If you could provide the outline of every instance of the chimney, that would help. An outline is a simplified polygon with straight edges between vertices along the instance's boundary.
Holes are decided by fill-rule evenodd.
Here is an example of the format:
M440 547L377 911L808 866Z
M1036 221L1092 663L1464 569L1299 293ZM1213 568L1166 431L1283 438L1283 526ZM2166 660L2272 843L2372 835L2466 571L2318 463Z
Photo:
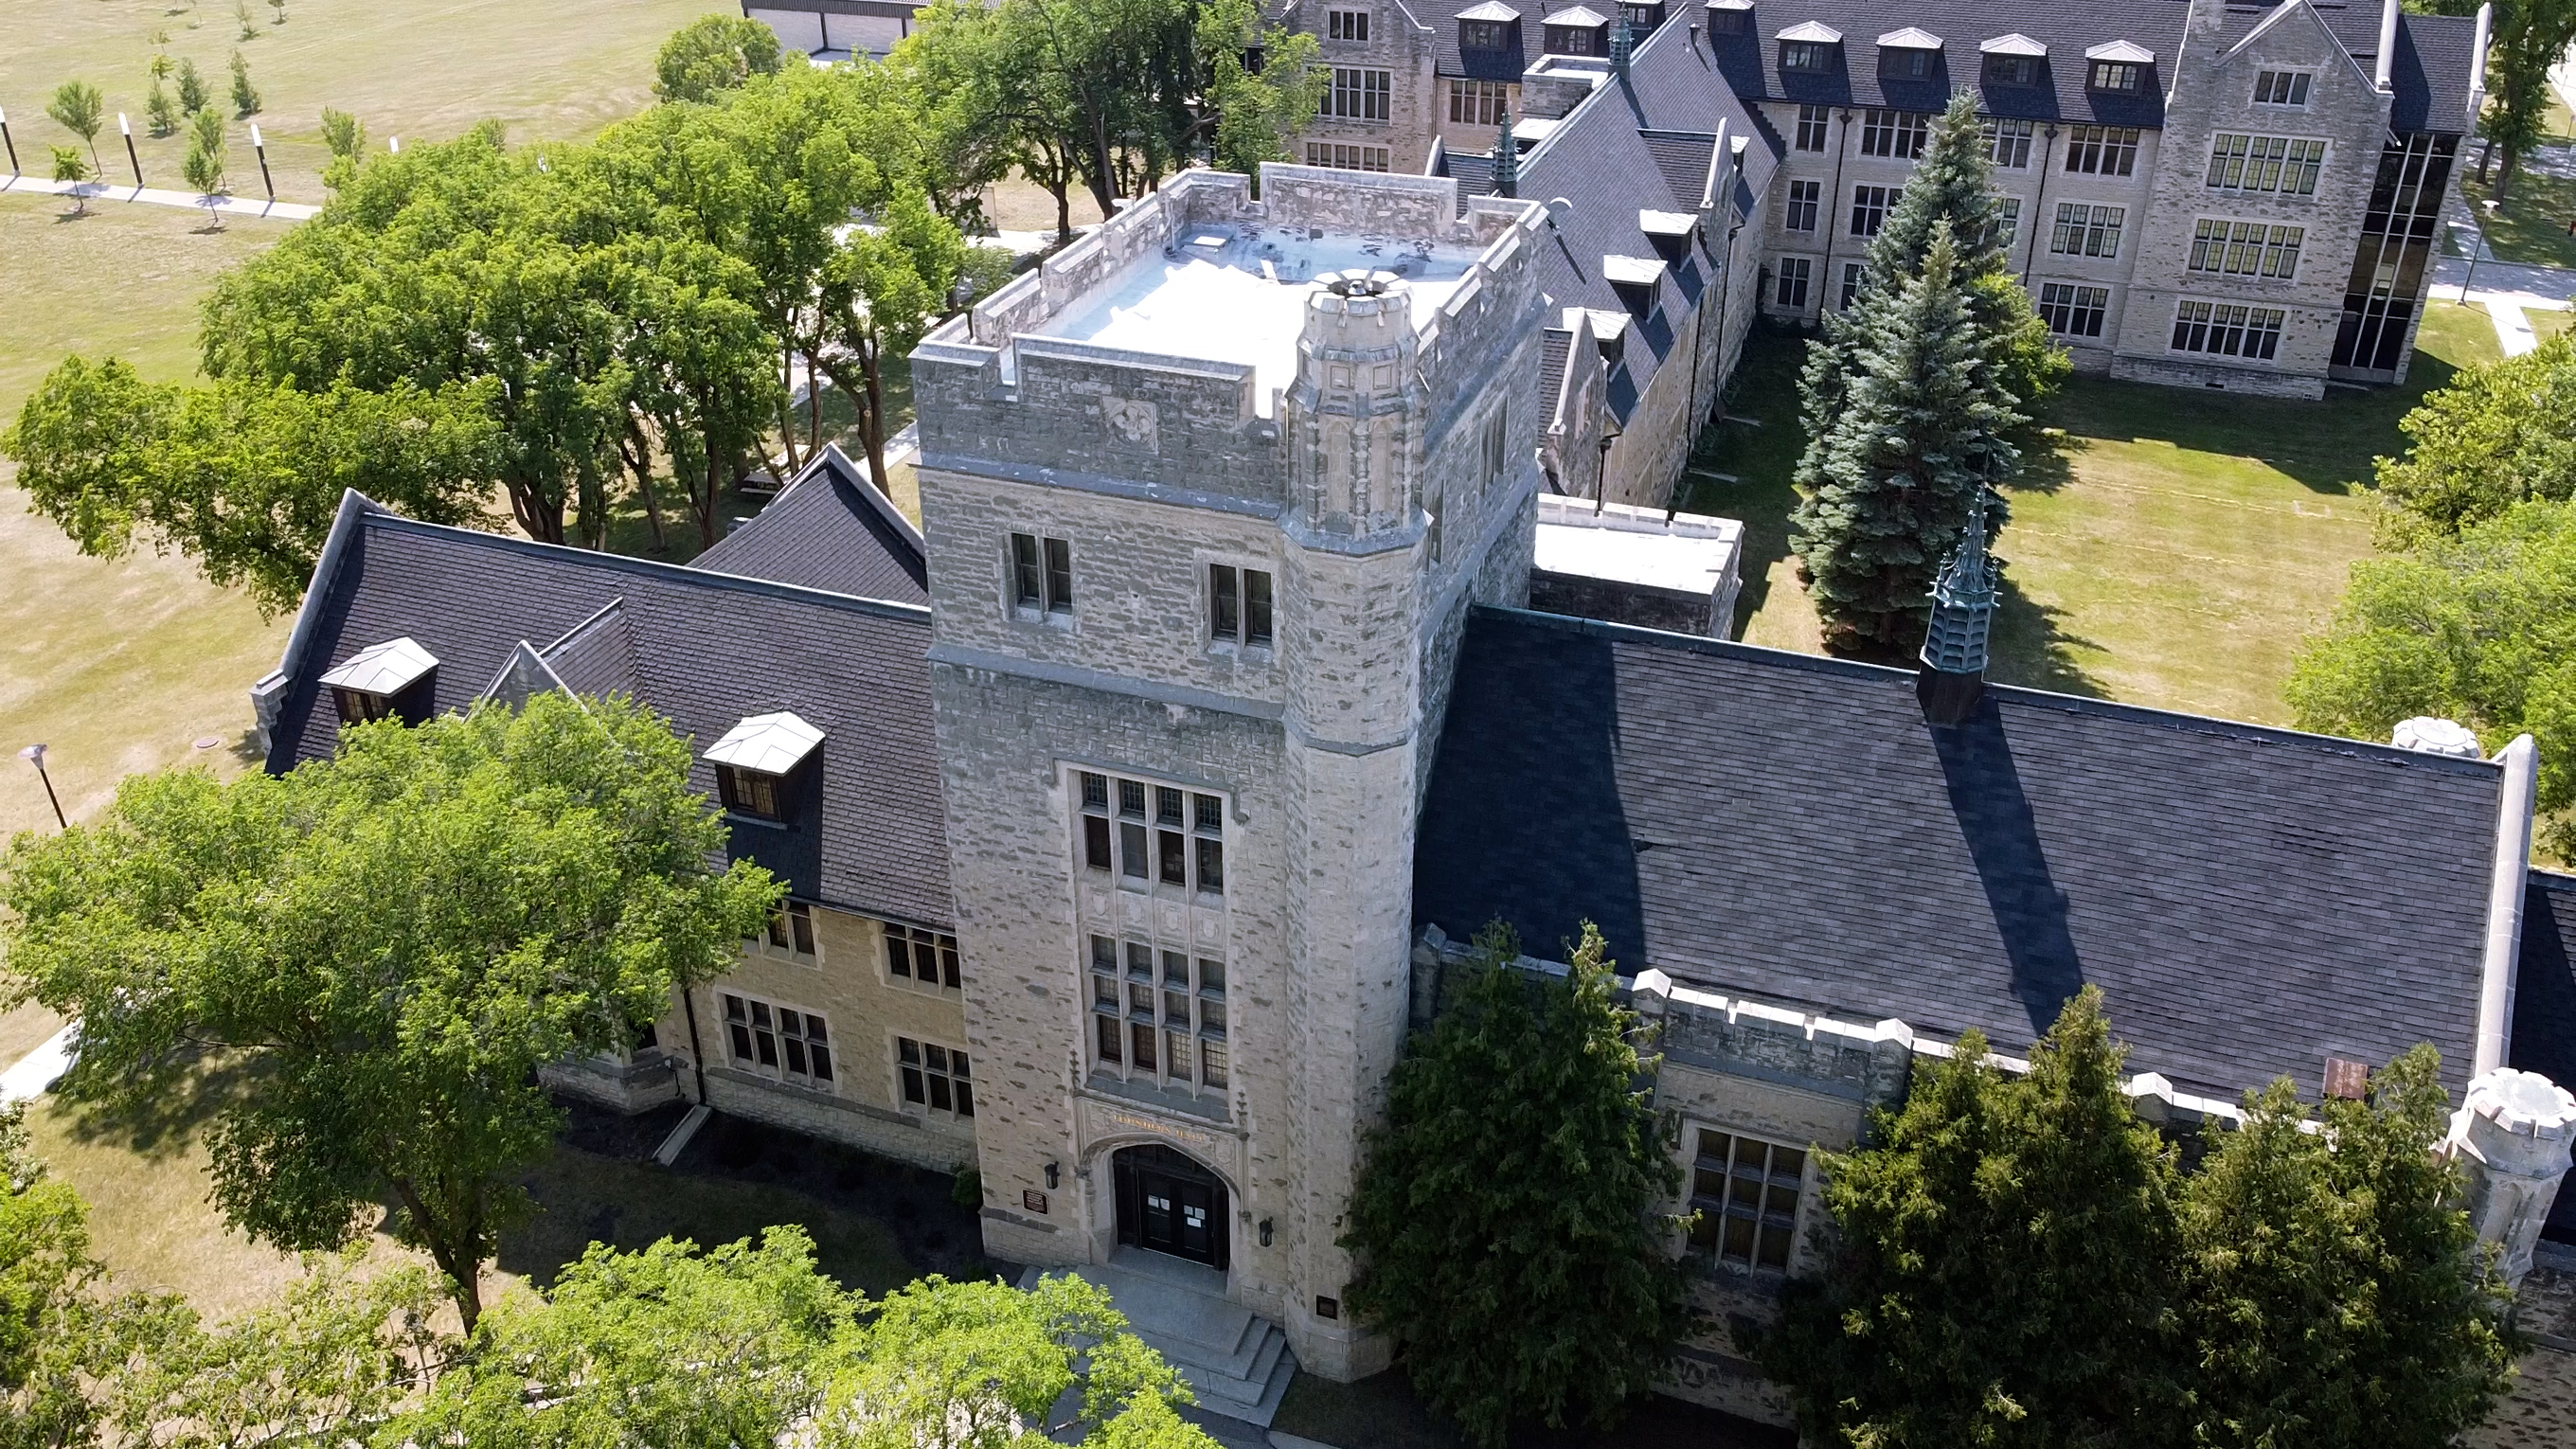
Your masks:
M2213 60L2220 51L2220 38L2226 22L2227 0L2189 0L2186 50L2194 43L2205 45Z
M2400 12L2400 0L2384 0L2379 27L2377 52L2374 58L2376 90L2384 94L2391 92L2393 85L2393 66Z
M1962 530L1960 543L1944 565L1932 591L1934 605L1920 659L1917 694L1926 722L1943 728L1963 723L1974 713L1982 695L1982 673L1987 664L1989 635L1996 602L1994 562L1987 551L1985 520L1987 493L1981 485Z

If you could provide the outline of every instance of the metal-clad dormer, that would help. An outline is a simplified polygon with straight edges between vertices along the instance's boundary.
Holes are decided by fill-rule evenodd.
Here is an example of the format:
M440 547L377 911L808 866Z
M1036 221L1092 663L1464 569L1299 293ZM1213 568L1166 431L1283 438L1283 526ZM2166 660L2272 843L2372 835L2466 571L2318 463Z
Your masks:
M332 691L341 722L347 726L395 717L414 725L428 718L439 660L412 638L405 636L366 647L323 675L319 683Z

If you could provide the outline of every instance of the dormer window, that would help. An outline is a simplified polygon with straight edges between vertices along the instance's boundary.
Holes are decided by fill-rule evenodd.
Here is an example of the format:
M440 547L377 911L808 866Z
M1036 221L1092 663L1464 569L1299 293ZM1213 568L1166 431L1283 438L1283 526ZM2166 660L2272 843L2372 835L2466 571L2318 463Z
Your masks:
M1511 28L1519 22L1519 13L1496 0L1486 1L1460 13L1455 17L1459 23L1459 43L1462 51L1485 51L1506 49L1511 43Z
M1692 240L1698 228L1698 218L1694 214L1641 209L1639 213L1639 225L1657 253L1666 263L1676 265L1686 258Z
M778 823L793 823L803 768L823 742L823 732L790 712L779 712L745 718L707 751L706 758L714 768L721 802L727 814Z
M414 725L428 718L438 660L412 638L404 637L367 647L322 676L320 683L331 691L342 725L353 725L394 718Z
M1841 39L1840 32L1814 22L1804 22L1780 33L1780 68L1784 73L1825 75L1833 69Z
M1983 84L1991 86L2030 86L2039 83L2040 65L2047 52L2044 45L2016 32L1981 42Z
M1708 29L1711 35L1739 35L1745 33L1751 5L1743 0L1711 0L1706 8Z
M2128 41L2116 41L2092 48L2085 53L2088 64L2088 89L2116 94L2138 93L2145 88L2146 74L2154 59L2153 53Z
M1614 255L1603 258L1603 274L1631 316L1641 319L1651 318L1657 308L1666 267L1662 261Z
M1575 6L1547 16L1542 24L1545 48L1548 54L1585 56L1606 54L1608 19L1585 6Z
M1878 36L1880 77L1887 79L1912 80L1931 80L1938 75L1942 42L1940 37L1912 27Z
M1641 33L1658 27L1663 17L1663 6L1659 3L1635 4L1636 3L1621 4L1620 10L1632 30Z

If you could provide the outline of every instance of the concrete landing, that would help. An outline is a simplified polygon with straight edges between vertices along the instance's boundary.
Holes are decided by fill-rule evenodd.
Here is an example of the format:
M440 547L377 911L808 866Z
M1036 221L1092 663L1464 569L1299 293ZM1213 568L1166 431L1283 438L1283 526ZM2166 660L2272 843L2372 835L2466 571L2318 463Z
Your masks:
M1171 1363L1196 1392L1200 1410L1268 1428L1297 1366L1279 1327L1226 1299L1224 1273L1160 1253L1121 1247L1108 1265L1088 1265L1066 1270L1105 1290L1139 1337ZM1034 1286L1041 1271L1032 1267L1020 1282L1023 1289Z

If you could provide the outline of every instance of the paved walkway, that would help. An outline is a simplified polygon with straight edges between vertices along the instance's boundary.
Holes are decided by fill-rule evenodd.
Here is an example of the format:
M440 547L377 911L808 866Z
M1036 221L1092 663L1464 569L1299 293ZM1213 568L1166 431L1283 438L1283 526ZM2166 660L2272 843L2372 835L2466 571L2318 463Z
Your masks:
M71 1046L77 1024L67 1025L21 1060L0 1072L0 1105L41 1096L71 1064Z
M109 185L100 182L66 183L21 174L0 181L0 192L70 196L76 191L95 202L136 202L200 210L209 210L201 194L172 190ZM210 209L225 216L298 221L313 218L320 210L319 206L281 201L275 202L223 196Z

